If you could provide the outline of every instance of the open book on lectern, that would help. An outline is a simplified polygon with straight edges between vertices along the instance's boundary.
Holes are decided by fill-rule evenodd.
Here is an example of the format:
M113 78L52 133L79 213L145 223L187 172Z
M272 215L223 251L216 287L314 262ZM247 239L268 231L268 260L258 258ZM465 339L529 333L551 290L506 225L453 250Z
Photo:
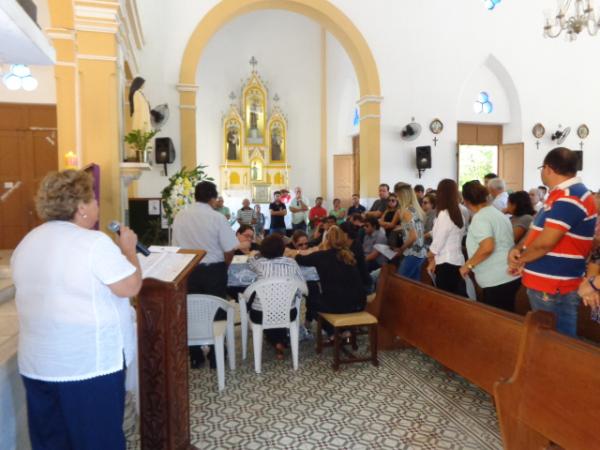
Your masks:
M142 279L151 278L166 282L173 282L183 270L194 258L196 254L188 254L166 252L162 253L150 253L149 257L138 254L138 258L142 272Z

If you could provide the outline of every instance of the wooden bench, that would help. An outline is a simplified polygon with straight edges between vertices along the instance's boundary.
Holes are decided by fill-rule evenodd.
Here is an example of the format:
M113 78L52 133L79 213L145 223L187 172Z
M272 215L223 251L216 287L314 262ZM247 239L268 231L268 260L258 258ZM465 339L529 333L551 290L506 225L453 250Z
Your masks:
M524 450L545 448L550 441L568 450L581 450L600 449L600 435L597 429L600 419L600 396L598 390L600 383L600 348L562 335L554 331L554 317L547 312L529 313L526 319L526 328L519 350L516 366L510 380L496 383L494 390L498 414L505 450Z
M391 266L385 266L382 271L375 300L367 306L367 310L379 319L378 330L380 349L389 349L400 346L397 338L417 348L438 361L447 368L464 377L492 395L494 383L502 378L508 378L513 372L516 362L519 345L524 329L524 317L509 313L450 294L394 274Z

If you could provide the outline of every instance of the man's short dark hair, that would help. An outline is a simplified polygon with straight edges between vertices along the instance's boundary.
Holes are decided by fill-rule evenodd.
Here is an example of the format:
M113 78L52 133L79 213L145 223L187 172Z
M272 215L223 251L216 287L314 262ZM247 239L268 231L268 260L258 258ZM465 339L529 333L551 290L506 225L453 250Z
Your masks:
M462 185L462 193L464 200L474 205L478 205L483 204L487 202L488 192L487 188L480 183L479 180L473 180L466 183Z
M350 222L346 221L340 225L340 229L346 234L349 239L354 240L356 239L358 232L357 227Z
M538 185L538 190L544 190L545 193L546 191L547 193L548 189L545 185L540 185L539 187Z
M484 176L484 180L488 180L496 178L498 178L498 175L494 173L489 173Z
M369 224L376 230L380 229L380 224L377 218L373 217L367 217L365 221L365 224Z
M209 181L202 181L196 185L195 190L195 201L203 203L207 203L211 200L218 198L218 192L215 184Z
M283 256L285 249L285 244L282 236L276 233L264 238L260 245L260 255L268 259L272 259Z
M424 186L419 184L418 184L414 186L414 191L417 192L425 192Z
M361 197L357 194L352 194L352 197L359 197L359 198Z
M361 213L353 213L350 218L353 221L365 222L364 221L363 217Z
M320 197L316 197L315 201L321 200L322 202L323 198L324 197L318 196Z
M277 195L281 195L281 191L275 191L274 193L273 191L273 196Z
M328 222L332 222L337 223L337 218L333 215L329 215L325 220Z
M548 152L544 159L543 164L551 168L557 174L565 176L574 176L577 172L577 164L578 162L576 153L565 147L557 147Z
M379 188L384 187L386 187L389 193L390 190L390 186L389 185L385 183L381 183L379 186Z

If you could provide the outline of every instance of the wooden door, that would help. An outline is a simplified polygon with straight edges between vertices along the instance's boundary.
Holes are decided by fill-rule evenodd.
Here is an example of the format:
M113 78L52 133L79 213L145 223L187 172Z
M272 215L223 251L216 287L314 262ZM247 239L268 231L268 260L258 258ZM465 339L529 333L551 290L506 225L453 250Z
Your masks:
M0 131L0 249L13 249L29 229L31 217L27 206L28 194L27 184L25 180L28 171L27 162L27 145L25 133L20 131Z
M523 190L523 178L524 156L524 143L515 143L513 144L508 144L500 145L498 151L498 159L499 177L505 181L507 191L518 191Z
M355 156L352 154L348 154L344 155L334 155L334 198L340 198L342 206L347 207L351 204L351 198L354 191L354 182Z

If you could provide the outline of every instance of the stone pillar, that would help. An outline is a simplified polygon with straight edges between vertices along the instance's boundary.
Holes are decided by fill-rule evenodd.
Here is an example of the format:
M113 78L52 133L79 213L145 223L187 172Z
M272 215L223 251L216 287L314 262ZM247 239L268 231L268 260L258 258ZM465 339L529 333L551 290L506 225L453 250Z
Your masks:
M378 197L378 185L381 183L380 176L380 105L383 97L373 96L363 96L358 102L360 110L360 194L361 198L365 198L374 199Z

